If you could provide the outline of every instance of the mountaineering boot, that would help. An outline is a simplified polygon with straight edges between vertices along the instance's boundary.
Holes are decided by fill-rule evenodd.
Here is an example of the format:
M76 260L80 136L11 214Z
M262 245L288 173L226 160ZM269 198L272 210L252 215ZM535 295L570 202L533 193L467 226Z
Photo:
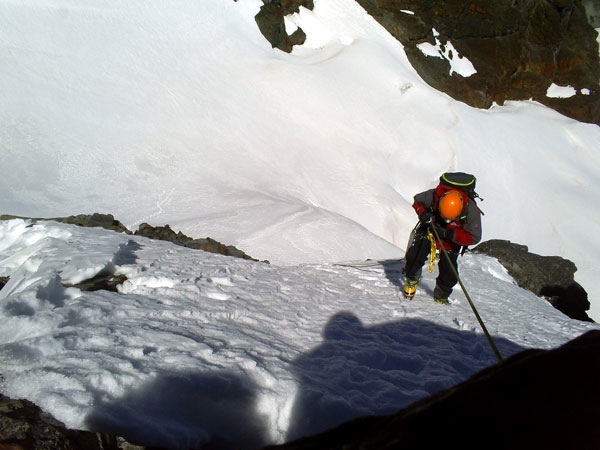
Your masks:
M434 287L433 299L436 303L443 304L449 304L448 296L444 293L443 293L441 288L436 284L435 289Z
M418 284L418 281L416 280L407 279L404 285L404 289L403 294L404 297L409 300L413 298L416 292Z

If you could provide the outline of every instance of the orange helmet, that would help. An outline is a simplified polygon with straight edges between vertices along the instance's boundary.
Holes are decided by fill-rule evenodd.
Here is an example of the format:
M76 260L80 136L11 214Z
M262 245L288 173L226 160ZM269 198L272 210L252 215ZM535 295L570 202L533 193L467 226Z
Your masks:
M461 195L458 191L450 190L443 194L439 201L438 205L438 209L440 214L442 218L449 222L454 220L459 217L462 211L463 207L463 200Z

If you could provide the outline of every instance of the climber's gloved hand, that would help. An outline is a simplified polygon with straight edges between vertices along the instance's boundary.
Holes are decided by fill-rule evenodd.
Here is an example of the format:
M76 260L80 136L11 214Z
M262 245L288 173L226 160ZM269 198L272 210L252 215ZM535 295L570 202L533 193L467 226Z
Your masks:
M434 214L430 210L426 210L420 214L419 219L422 224L429 224L433 222L434 218Z
M440 240L453 242L454 237L454 230L448 228L437 226L435 226L435 230Z

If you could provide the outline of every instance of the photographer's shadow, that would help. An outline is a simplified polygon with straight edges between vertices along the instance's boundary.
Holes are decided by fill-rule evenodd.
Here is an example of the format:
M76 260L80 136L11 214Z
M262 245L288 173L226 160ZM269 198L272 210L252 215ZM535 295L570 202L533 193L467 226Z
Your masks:
M409 319L366 327L352 312L340 312L331 317L323 332L324 342L309 353L304 354L292 362L292 370L297 378L298 388L286 439L288 441L322 432L354 418L365 415L384 415L394 413L416 401L462 382L476 372L497 363L496 357L483 335L444 327L421 319ZM496 345L505 357L523 350L512 342L496 337Z

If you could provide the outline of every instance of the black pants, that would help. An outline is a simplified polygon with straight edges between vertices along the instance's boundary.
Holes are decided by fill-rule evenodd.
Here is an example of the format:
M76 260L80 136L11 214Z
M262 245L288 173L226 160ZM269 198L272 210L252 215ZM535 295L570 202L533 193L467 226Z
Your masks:
M405 254L406 263L404 269L407 279L415 280L417 281L421 278L423 266L428 258L431 250L431 244L428 237L426 228L420 226L414 230L414 234ZM444 254L440 254L439 267L439 271L434 292L434 297L447 299L451 293L458 280L452 268L452 265L458 274L458 264L457 262L459 251L451 250L447 252L450 259L450 263Z

